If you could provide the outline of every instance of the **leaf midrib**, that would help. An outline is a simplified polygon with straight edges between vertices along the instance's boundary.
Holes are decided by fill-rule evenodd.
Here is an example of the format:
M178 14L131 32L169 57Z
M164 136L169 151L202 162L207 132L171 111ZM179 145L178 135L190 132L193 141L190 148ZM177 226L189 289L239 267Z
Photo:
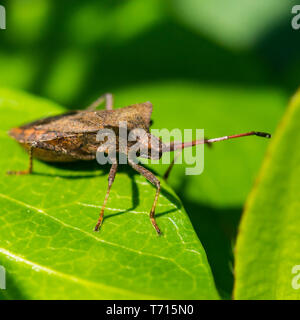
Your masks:
M87 236L99 242L106 244L106 245L116 247L123 250L124 249L139 255L143 255L168 261L172 263L179 269L183 272L187 274L193 281L194 284L195 282L195 277L188 271L183 267L177 263L174 259L158 255L155 255L151 253L144 252L123 246L119 244L107 241L94 236L91 234L77 227L68 224L55 217L52 216L42 209L37 208L22 201L15 199L4 194L0 193L0 197L9 201L17 203L17 204L33 210L53 220L57 223L62 224L64 227L69 228L82 233L86 236Z
M20 262L32 267L36 271L42 271L48 274L74 282L79 283L85 286L91 286L103 289L108 290L126 295L130 294L135 297L138 295L147 299L160 299L162 298L151 296L145 295L145 294L124 289L115 287L99 282L94 282L84 279L67 274L57 270L46 267L29 260L26 258L17 255L5 249L0 247L0 253L17 262Z

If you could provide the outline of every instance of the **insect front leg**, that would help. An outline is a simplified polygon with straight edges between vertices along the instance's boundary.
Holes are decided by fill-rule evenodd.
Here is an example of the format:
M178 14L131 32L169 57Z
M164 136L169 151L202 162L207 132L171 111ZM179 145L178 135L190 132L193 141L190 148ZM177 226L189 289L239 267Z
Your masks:
M29 152L29 165L27 170L15 171L7 171L7 174L12 175L20 175L31 174L33 170L33 146L30 146L29 150L28 154Z
M173 168L176 161L179 157L181 155L182 151L179 151L174 157L172 161L166 171L163 176L164 180L168 181L167 180L169 176L170 174L170 173Z
M180 156L182 152L182 150L178 150L180 151L175 155L173 159L163 176L163 177L166 182L173 168L175 163L176 163L176 161ZM210 149L212 147L212 143L206 143ZM205 138L206 141L210 140L206 138Z
M116 174L118 166L117 162L116 164L112 164L109 174L108 181L108 187L105 198L103 203L98 221L94 229L94 231L98 231L100 228L103 221L104 211L109 195L111 187L114 181Z
M103 95L102 95L90 105L87 108L88 111L91 111L96 110L97 107L105 101L105 106L106 110L112 110L113 108L113 95L111 93L107 93Z
M155 210L158 199L160 192L160 182L154 174L145 168L133 162L132 160L128 159L128 161L129 165L143 176L156 187L156 192L155 197L150 213L150 218L151 222L157 233L158 235L162 234L156 222L155 217Z

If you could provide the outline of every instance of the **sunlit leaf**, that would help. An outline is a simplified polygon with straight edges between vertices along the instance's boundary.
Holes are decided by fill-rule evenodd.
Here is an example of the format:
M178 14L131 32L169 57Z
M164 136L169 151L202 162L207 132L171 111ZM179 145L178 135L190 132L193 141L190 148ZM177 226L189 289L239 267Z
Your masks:
M209 266L204 251L180 201L171 189L164 183L157 210L157 221L163 233L161 237L157 235L150 222L148 214L156 191L144 178L125 168L121 168L112 189L104 223L99 234L93 231L107 187L107 167L101 168L95 163L88 162L70 165L53 166L38 161L34 162L34 176L6 176L5 171L13 169L24 169L27 165L27 154L5 133L9 128L39 117L61 112L62 108L46 100L33 97L24 93L3 89L0 92L0 110L2 123L0 136L2 153L1 160L0 213L0 264L6 268L7 276L7 289L0 291L1 298L16 299L95 299L145 299L149 298L212 299L218 298Z
M299 194L300 186L300 132L299 128L300 120L300 91L293 98L289 107L283 119L274 136L258 179L247 201L238 238L236 250L236 262L235 273L236 281L234 295L236 299L295 299L299 300L300 296L299 286L300 254L299 248L300 244L300 198Z
M281 22L289 19L292 3L279 0L229 0L225 1L213 0L208 1L204 0L174 0L174 6L179 17L188 25L223 45L237 49L246 49L255 45L271 32L275 26L279 26Z
M168 182L175 190L183 202L184 206L205 249L212 269L217 287L224 297L230 298L233 284L233 252L232 248L243 205L251 188L270 140L254 137L248 137L238 140L234 140L217 143L210 148L205 148L204 157L204 171L201 175L189 176L185 175L185 169L195 165L176 164L169 178ZM170 130L176 128L183 129L204 129L204 135L210 138L255 130L273 133L284 109L286 98L284 94L277 89L263 88L252 88L233 85L222 86L201 84L189 81L170 81L137 85L115 92L116 103L120 106L149 100L153 103L153 128L161 129L166 128ZM153 169L163 175L168 166L169 165L151 165Z

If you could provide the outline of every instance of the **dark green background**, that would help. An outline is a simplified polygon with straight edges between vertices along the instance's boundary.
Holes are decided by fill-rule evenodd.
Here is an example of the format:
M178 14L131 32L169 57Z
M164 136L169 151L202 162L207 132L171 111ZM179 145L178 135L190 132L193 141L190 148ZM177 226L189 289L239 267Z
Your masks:
M106 91L116 93L116 106L149 100L160 106L155 109L155 127L182 128L208 128L209 136L230 134L229 130L247 130L257 120L261 130L274 129L287 103L288 98L300 84L299 33L291 28L291 9L294 1L272 0L229 0L225 1L193 0L130 0L126 1L116 0L88 1L12 0L0 2L7 8L7 30L0 30L0 85L23 89L56 101L69 108L81 108ZM205 166L207 176L211 175L219 187L218 191L210 190L205 195L208 178L204 177L202 183L185 176L178 169L170 182L180 197L205 248L213 271L218 289L223 297L230 297L233 283L231 268L233 261L232 249L243 204L262 160L264 147L259 140L257 149L222 149L209 151L206 163L213 157L217 158ZM254 157L252 167L245 166L242 176L231 158L226 156L227 152L235 155L244 152L244 158L235 160L243 164L243 159ZM220 163L232 167L223 177ZM201 121L196 121L194 114L201 107ZM240 189L238 185L239 177L245 185Z

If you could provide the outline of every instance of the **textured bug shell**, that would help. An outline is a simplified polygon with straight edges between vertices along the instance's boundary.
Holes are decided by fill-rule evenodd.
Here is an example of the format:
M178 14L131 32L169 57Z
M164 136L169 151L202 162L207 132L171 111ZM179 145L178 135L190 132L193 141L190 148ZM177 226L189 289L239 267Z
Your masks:
M69 112L61 115L44 118L10 130L9 135L19 142L26 150L34 146L33 156L46 161L59 161L90 160L95 158L97 149L101 143L96 140L97 133L100 129L109 128L114 130L118 136L119 121L126 121L128 131L137 128L141 128L149 132L150 121L152 110L152 104L149 102L129 106L121 109L88 111L88 110Z

